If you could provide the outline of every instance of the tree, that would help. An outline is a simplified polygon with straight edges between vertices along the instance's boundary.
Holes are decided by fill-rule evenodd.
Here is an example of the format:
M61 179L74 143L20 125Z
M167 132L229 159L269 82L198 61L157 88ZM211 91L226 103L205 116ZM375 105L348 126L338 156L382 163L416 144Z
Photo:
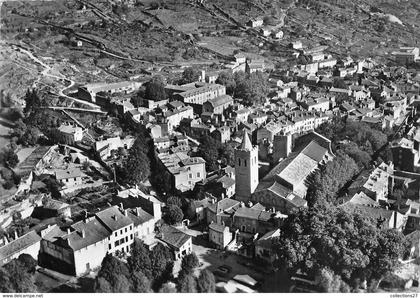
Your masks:
M94 288L95 292L128 292L131 287L131 284L129 279L130 273L127 265L118 259L108 253L102 261L101 267L95 280Z
M213 273L206 269L203 269L205 270L201 271L199 276L197 280L197 288L199 293L214 293L216 289L215 288L215 277L214 277Z
M165 89L165 83L163 77L159 76L155 76L146 84L145 97L152 100L157 101L161 101L166 99L167 97Z
M26 93L24 98L25 104L24 113L27 114L31 112L35 109L39 108L42 104L42 102L38 95L36 90L34 89L30 90L28 89Z
M348 213L340 208L321 206L303 208L289 215L281 228L281 233L275 246L276 253L279 259L277 266L286 268L289 274L294 274L299 270L313 276L317 275L322 268L328 268L342 279L346 284L353 284L356 278L378 279L386 273L393 269L399 258L403 255L405 246L401 233L395 230L383 230L374 223L357 213ZM360 272L367 273L367 276L360 276Z
M228 71L225 71L221 72L216 80L216 83L219 84L224 85L226 88L226 93L232 95L233 95L236 87L236 82L232 73Z
M19 260L15 259L8 263L4 267L7 272L8 272L9 278L11 284L10 286L15 290L12 292L25 293L31 292L29 293L37 292L37 288L34 283L33 277Z
M16 137L19 141L21 138L25 133L27 129L27 128L26 124L21 120L23 119L18 119L18 120L15 124L15 126L11 132L11 134L10 132L11 137Z
M182 209L175 205L169 205L166 220L167 218L168 223L172 225L181 222L184 216Z
M192 273L197 266L199 265L199 261L195 253L193 251L192 253L185 255L182 259L181 265L181 269L187 273L188 274Z
M150 255L150 251L146 247L143 242L139 239L135 238L133 246L131 252L130 256L126 259L131 272L135 272L140 271L146 275L146 277L151 278L152 276L152 272Z
M147 155L148 151L148 143L144 136L139 135L136 139L133 145L130 149L127 159L124 161L123 166L120 170L122 173L122 180L127 183L132 184L138 184L142 183L145 179L149 177L150 173L150 161Z
M174 263L173 262L173 258L172 254L167 247L160 243L158 243L153 249L150 255L153 281L152 283L152 287L156 292L160 288L162 284L168 281L172 276L173 267Z
M9 273L4 267L0 267L0 293L12 293L16 292L12 283L12 278Z
M13 168L19 163L19 159L17 155L14 151L10 149L7 149L0 153L0 159L4 165Z
M31 255L27 254L21 254L18 258L18 260L27 271L27 272L32 274L35 273L36 267L38 263L37 262Z
M38 142L40 131L38 128L32 126L30 127L29 127L23 136L19 139L20 143L21 143L26 146L35 146Z
M178 208L182 208L183 204L183 203L182 199L176 196L172 196L167 199L167 205L174 205L180 207Z
M308 200L308 205L313 206L317 204L326 204L331 203L336 204L338 203L337 198L339 190L358 172L358 168L354 160L347 155L343 151L338 151L336 158L329 162L318 172L316 172L310 180L306 199Z
M132 273L131 280L132 284L133 292L140 293L147 293L151 292L151 285L150 281L142 271L135 271Z
M254 72L247 76L243 80L238 74L237 79L239 80L236 84L235 96L243 99L243 104L250 106L254 104L260 104L264 102L267 95L269 91L268 79L267 75L261 72Z
M195 279L193 275L182 271L179 274L177 281L177 286L178 292L183 293L196 293L197 291L197 284Z
M186 84L198 81L200 77L201 72L197 69L192 67L188 67L190 68L186 68L183 72L181 82L183 83L181 84Z
M346 89L347 89L347 86L342 78L335 78L333 81L333 87L337 88Z
M340 276L336 275L333 271L328 268L322 268L319 272L318 279L319 277L319 286L322 290L323 292L330 293L339 293L337 292L349 293L350 291L350 287L342 280Z

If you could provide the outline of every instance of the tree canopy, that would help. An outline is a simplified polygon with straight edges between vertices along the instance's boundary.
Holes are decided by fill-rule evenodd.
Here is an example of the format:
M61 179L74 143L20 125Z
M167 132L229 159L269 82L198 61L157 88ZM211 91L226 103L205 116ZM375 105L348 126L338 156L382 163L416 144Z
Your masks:
M182 84L186 84L198 81L199 78L201 74L200 70L196 68L190 67L188 67L183 71L182 76L181 82Z
M316 208L303 208L290 215L285 221L281 229L281 234L276 245L276 251L279 258L278 267L285 267L291 275L300 270L311 275L315 275L324 268L328 268L333 274L326 274L328 279L334 280L337 274L346 284L352 284L355 279L360 278L361 271L368 280L379 279L392 270L398 262L398 258L403 256L407 247L403 234L395 230L381 229L373 222L364 218L359 214L346 212L340 208L334 207L317 206Z
M199 261L195 253L193 251L192 253L185 255L182 259L181 265L181 269L187 273L192 273L195 268L199 265Z
M181 208L176 205L169 205L168 208L167 216L166 217L167 222L172 225L178 223L180 223L183 219L184 215L182 210L181 209Z
M214 293L216 289L215 288L215 278L213 274L213 273L206 269L205 269L201 271L199 276L197 280L197 289L199 293Z
M146 83L145 96L146 98L151 100L158 101L165 100L167 97L165 89L165 83L163 77L159 76L154 76L150 81Z

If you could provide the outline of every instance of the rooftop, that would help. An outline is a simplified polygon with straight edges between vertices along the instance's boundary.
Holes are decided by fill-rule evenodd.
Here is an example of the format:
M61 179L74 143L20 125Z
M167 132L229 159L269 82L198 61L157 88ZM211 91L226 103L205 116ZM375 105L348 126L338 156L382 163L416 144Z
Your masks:
M132 220L128 217L124 216L124 215L119 209L117 206L113 206L97 213L96 212L96 216L98 219L100 221L112 232L133 224Z
M164 242L173 247L177 248L181 248L191 237L191 236L171 226L167 225L163 225L160 229L161 233L161 235L157 237L159 238Z
M10 257L16 253L25 249L36 243L41 241L41 237L34 231L31 231L26 234L0 247L0 260L2 260L6 259Z

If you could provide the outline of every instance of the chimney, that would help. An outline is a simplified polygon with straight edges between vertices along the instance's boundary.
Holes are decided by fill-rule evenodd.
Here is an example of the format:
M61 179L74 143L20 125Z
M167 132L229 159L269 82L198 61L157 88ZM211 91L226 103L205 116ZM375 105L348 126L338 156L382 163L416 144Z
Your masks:
M4 245L8 244L9 242L7 237L5 236L3 236Z
M18 238L18 234L16 229L14 232L15 240L19 239Z
M122 201L119 205L120 209L123 210L124 210L124 209Z
M70 228L67 228L67 234L69 235L71 232Z
M126 208L124 211L124 216L126 216L127 218L128 214L128 210Z
M118 216L114 215L111 217L116 221L117 221L117 217Z
M139 212L140 207L136 207L136 215L139 216L140 212L140 210Z
M85 231L86 230L82 229L81 234L82 238L85 238L86 236Z

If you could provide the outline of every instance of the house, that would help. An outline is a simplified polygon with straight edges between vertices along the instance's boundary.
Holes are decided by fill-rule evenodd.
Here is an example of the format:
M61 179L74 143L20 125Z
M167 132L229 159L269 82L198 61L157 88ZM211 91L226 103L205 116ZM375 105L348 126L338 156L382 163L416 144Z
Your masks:
M189 105L193 106L195 114L201 114L202 110L202 106L205 102L209 100L226 94L226 90L225 86L217 84L212 84L200 83L197 88L192 88L182 92L176 93L172 96L175 100L179 100Z
M419 48L417 47L400 47L399 51L396 51L391 54L395 57L396 62L401 65L408 65L420 60L419 53Z
M234 212L232 220L232 227L239 230L241 232L246 233L259 234L263 234L267 232L276 226L275 217L278 215L274 212L270 212L262 210L258 208L247 207L242 203L240 207Z
M169 247L173 253L175 260L180 260L186 255L192 253L192 237L189 235L171 226L167 225L164 225L159 228L159 232L156 236L158 239Z
M223 95L218 97L210 99L206 102L203 103L203 112L205 113L222 114L226 108L232 105L233 103L233 99L231 96L227 95Z
M166 186L171 189L175 189L184 192L188 190L192 190L197 182L202 180L206 177L205 162L201 157L191 157L182 152L176 153L167 152L158 154L158 159L159 159L161 168L163 169L162 174L163 179L166 181Z
M306 98L301 102L300 103L301 106L308 111L317 111L324 112L328 110L330 110L330 99L325 97L319 97L315 98Z
M231 217L234 213L236 209L240 207L240 202L229 198L225 198L212 204L207 207L206 212L206 216L207 224L216 223L222 225L222 224L229 225L231 224Z
M405 222L404 216L400 213L396 211L388 210L381 208L364 205L356 204L350 202L346 202L338 207L346 212L360 215L362 217L370 221L374 224L381 228L386 229L394 229L401 230Z
M0 248L0 267L6 264L12 260L18 258L22 254L28 254L32 256L36 261L38 258L38 254L40 250L40 244L41 238L35 231L31 231L21 236L19 238L15 232L15 238L9 241L5 236L3 239L3 244Z
M196 200L192 201L191 210L197 222L202 222L206 220L207 210L206 212L207 207L211 204L214 204L217 200L215 197L210 194L206 193L205 194L205 198L204 198L200 200Z
M67 124L63 124L59 126L58 130L59 134L60 142L65 143L63 144L73 145L77 142L81 142L83 138L83 129L80 127L75 125Z
M126 254L130 252L136 232L141 236L140 228L144 223L149 221L151 216L145 217L143 212L139 217L135 211L129 210L125 210L116 206L112 206L80 221L75 223L66 229L62 229L56 225L50 226L41 232L42 239L40 253L40 265L69 274L79 276L84 274L100 266L106 254Z
M171 134L174 130L181 122L184 119L194 119L194 114L193 107L189 106L185 106L182 102L182 105L163 112L162 114L157 116L157 121L161 128L162 135Z
M274 262L276 258L275 247L275 239L279 237L280 235L280 229L275 229L271 231L270 231L265 234L255 242L255 257L258 258L262 259L270 263Z
M390 147L392 154L395 168L403 171L414 172L420 172L419 148L420 140L420 134L416 134L415 139L411 140L406 138L402 138L395 140L391 142Z
M122 148L123 149L130 149L134 143L135 139L132 137L128 136L124 138L119 137L115 137L106 139L107 140L96 141L94 145L94 149L99 158L104 161L110 158L111 157L113 152L118 151L118 149Z
M223 126L214 130L211 134L211 136L217 140L222 143L225 143L229 141L231 136L231 131L229 127L227 126Z
M353 195L358 192L362 191L372 199L377 202L382 201L388 201L388 194L390 187L390 180L394 170L393 164L391 162L388 166L386 163L382 163L370 173L363 173L358 176L354 182L350 185L348 189L349 195Z
M258 18L254 18L250 19L247 23L248 26L254 28L259 27L263 25L263 18L259 17Z
M69 168L71 169L61 170L56 170L55 173L55 177L58 182L64 185L65 188L69 188L74 187L74 186L83 184L82 176L85 176L79 168Z
M107 83L103 82L87 84L78 88L78 97L81 99L93 102L96 102L98 93L105 94L111 94L119 92L126 94L137 90L142 84L142 83L131 81L122 81L124 82L111 83Z
M276 39L282 39L284 35L284 32L281 30L277 30L279 31L273 31L271 34L272 37Z
M214 243L217 248L222 250L226 248L228 244L232 241L233 237L231 232L230 231L229 227L224 225L215 223L211 223L208 228L209 228L209 241L213 243Z

